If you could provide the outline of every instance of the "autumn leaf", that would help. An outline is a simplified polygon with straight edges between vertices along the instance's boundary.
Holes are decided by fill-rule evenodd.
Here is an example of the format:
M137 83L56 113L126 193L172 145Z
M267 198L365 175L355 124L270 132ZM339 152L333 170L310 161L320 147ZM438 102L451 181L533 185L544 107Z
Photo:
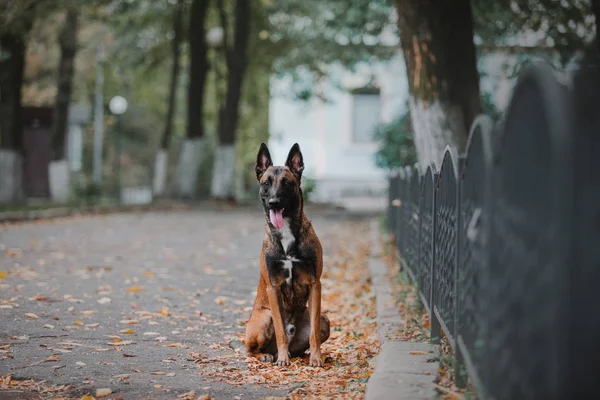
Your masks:
M119 333L124 334L135 334L134 330L130 328L127 329L121 330L120 329Z
M80 400L94 400L96 399L92 396L88 394L84 395Z
M131 293L138 293L144 290L137 284L136 283L133 287L127 288L127 291Z
M99 398L106 397L112 394L112 390L109 388L101 388L96 390L96 398Z
M62 360L57 356L53 356L55 355L47 357L44 361L47 362L54 362Z
M5 279L7 277L8 273L7 271L0 271L0 279Z
M30 313L25 313L24 315L28 318L35 319L39 319L39 318L36 314Z
M134 319L127 319L119 321L121 322L119 323L123 324L138 324L139 322L138 320Z
M73 325L80 326L86 325L83 323L85 322L79 321L75 321L74 320Z

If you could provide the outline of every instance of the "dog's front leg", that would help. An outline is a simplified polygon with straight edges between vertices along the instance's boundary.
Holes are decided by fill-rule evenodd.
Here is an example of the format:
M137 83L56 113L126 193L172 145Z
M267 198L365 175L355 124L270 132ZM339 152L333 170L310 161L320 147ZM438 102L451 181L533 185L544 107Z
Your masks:
M269 285L267 289L267 295L272 314L275 332L278 355L276 365L281 366L286 366L290 365L290 357L288 349L288 341L284 326L281 310L280 298L279 293L280 293L279 288Z
M321 284L319 280L317 280L311 284L309 296L310 329L310 337L309 341L310 345L310 357L309 364L314 367L323 366L320 349L321 341L320 325L321 303Z

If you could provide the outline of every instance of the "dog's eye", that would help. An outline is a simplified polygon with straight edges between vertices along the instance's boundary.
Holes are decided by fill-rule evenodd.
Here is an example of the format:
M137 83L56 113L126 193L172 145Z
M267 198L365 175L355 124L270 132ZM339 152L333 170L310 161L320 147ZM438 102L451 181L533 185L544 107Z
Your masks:
M287 186L289 182L285 179L282 179L281 182L281 186Z
M264 180L261 184L262 186L267 187L271 184L270 180L268 179Z

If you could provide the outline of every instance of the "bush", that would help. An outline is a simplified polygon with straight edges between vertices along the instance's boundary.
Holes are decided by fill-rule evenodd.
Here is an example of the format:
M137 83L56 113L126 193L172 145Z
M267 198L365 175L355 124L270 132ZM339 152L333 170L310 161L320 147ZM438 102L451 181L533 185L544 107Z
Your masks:
M388 124L381 124L376 127L374 133L374 138L379 144L379 148L375 156L376 165L380 168L390 170L407 165L411 165L415 163L417 159L413 138L413 133L410 113L407 111Z

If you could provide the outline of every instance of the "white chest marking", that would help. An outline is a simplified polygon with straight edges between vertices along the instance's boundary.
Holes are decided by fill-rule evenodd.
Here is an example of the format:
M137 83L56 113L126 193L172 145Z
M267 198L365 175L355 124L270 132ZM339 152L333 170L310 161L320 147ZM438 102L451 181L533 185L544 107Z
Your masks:
M292 281L293 262L298 262L299 260L293 257L289 256L287 256L285 260L282 261L283 267L287 272L286 282L289 286L290 285Z
M282 228L280 229L281 237L281 243L283 248L284 254L287 254L287 250L288 251L290 246L295 242L295 238L292 233L289 224L288 220L284 220L284 224Z
M295 242L295 238L292 233L290 228L289 221L286 219L283 226L280 230L281 238L281 242L283 249L285 255L288 251L291 245ZM292 257L288 256L282 261L283 267L287 272L286 284L290 285L292 281L292 276L293 262L298 260Z

